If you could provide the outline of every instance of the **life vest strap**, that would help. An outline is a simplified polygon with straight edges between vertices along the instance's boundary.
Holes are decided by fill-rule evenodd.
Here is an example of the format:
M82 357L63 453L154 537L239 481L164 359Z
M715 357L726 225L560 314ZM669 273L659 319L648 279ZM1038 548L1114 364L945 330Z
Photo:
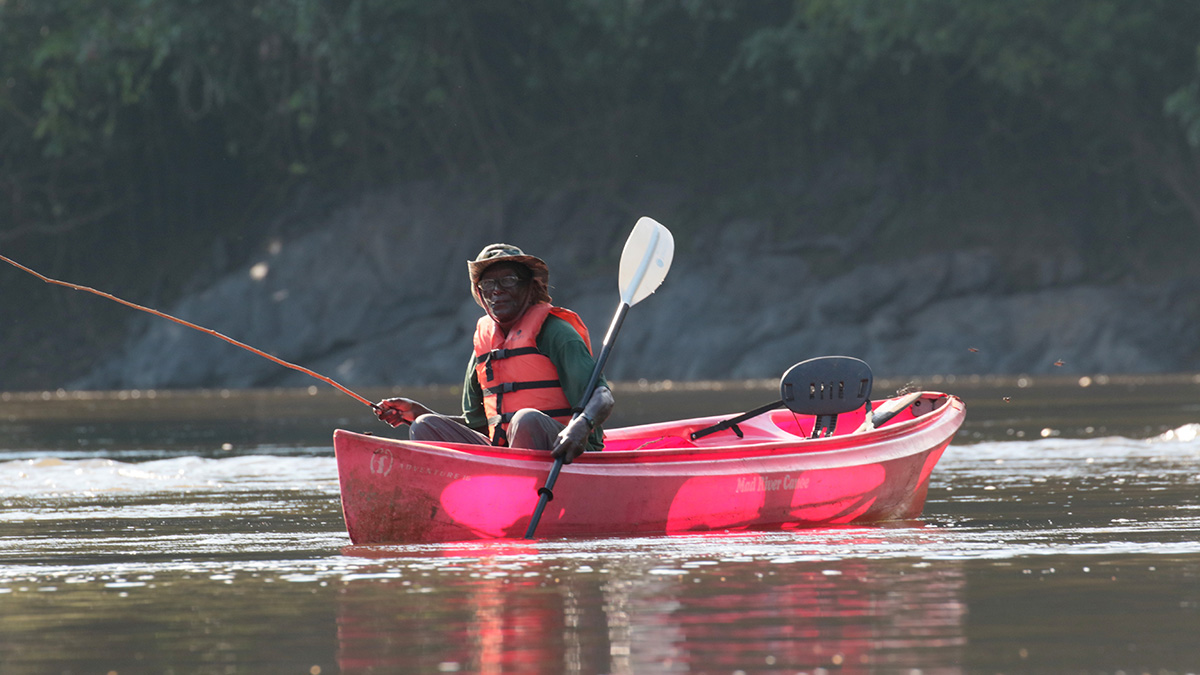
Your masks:
M538 381L520 382L507 382L493 387L483 388L482 392L485 396L490 395L499 395L512 392L530 389L560 387L560 380L536 380Z
M492 366L492 360L500 360L517 356L540 354L536 347L520 347L522 348L502 349L495 349L487 352L483 359L486 365L487 378L490 380L494 377Z

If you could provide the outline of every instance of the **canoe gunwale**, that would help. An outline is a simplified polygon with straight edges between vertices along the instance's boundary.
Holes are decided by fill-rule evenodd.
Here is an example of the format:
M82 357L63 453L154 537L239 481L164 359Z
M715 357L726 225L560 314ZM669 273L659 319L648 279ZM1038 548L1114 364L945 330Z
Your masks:
M757 441L733 439L733 443L695 445L690 447L644 448L584 453L563 470L579 469L591 465L687 464L731 460L749 460L837 454L849 451L860 453L864 447L887 444L905 436L919 435L923 428L946 423L945 416L963 408L962 401L955 396L928 391L925 398L946 401L936 408L918 417L892 422L880 428L864 432L854 432L822 438L804 438L781 431L775 437ZM387 444L399 443L413 451L450 456L466 461L516 467L549 467L554 461L547 451L531 449L465 444L403 440L337 429L335 436L346 434L360 435ZM675 422L641 425L612 431L611 436L620 436L627 430L651 430L658 428L674 432L659 437L677 436L729 417L728 414ZM859 441L848 446L849 439Z

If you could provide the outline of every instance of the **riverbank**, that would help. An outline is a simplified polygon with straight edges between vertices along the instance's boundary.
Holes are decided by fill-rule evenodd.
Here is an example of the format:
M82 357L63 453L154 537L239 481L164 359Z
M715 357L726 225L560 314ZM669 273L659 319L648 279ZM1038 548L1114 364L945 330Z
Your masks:
M809 195L794 200L812 206L792 219L696 213L699 196L652 186L614 196L593 191L559 191L496 202L487 189L460 183L410 183L348 197L308 211L296 208L245 241L214 240L173 283L184 290L173 303L135 295L127 297L222 333L353 387L460 383L478 309L468 293L464 263L488 243L504 239L548 260L555 302L580 311L599 344L618 301L616 274L621 246L638 215L655 216L675 233L677 248L671 272L658 292L631 310L606 372L619 381L773 379L797 361L816 355L847 354L866 359L879 377L961 374L1060 374L1200 372L1200 284L1194 271L1141 274L1108 266L1097 274L1097 250L1111 248L1111 241L1083 249L1060 245L1024 246L1018 241L971 243L969 237L896 236L922 207L860 207L848 231L831 226L848 212ZM308 386L312 379L199 332L87 295L49 287L21 275L7 301L28 300L6 336L0 390ZM87 279L70 278L122 295L124 290ZM1064 238L1052 233L1041 242Z
M1194 274L1150 281L1090 279L1078 251L1000 251L990 248L936 251L887 259L876 251L857 258L858 237L785 226L763 220L685 221L687 200L668 191L643 191L628 206L586 195L554 195L505 204L503 225L495 224L495 207L482 192L430 184L413 184L354 197L304 233L268 239L259 254L224 272L167 311L354 386L453 384L461 381L473 326L480 312L468 293L464 263L488 243L504 239L549 262L554 302L577 309L587 321L598 345L618 301L616 271L621 246L637 215L653 215L676 233L677 248L672 270L660 290L631 311L606 372L614 381L776 378L791 364L814 355L849 354L868 360L879 376L923 374L1118 373L1185 372L1200 370L1200 287ZM129 342L68 386L86 389L292 386L310 384L309 378L203 334L157 318L138 315Z

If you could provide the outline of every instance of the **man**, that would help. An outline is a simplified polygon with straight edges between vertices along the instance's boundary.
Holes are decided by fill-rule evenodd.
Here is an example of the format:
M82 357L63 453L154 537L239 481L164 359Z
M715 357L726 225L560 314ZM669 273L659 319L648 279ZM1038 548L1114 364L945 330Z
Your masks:
M604 444L601 426L612 410L614 399L603 377L582 409L572 420L572 407L578 405L595 365L587 329L575 312L550 305L547 263L511 245L499 243L486 246L468 266L473 297L487 313L477 321L473 350L464 381L463 416L453 417L438 414L408 398L391 398L379 401L379 418L392 425L411 424L410 437L414 439L545 449L568 464L586 450L600 450Z

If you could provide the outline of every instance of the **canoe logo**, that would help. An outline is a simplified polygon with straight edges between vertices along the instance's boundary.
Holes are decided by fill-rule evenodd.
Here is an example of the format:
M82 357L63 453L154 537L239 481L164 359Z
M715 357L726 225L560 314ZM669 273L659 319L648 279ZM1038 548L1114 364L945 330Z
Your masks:
M735 493L751 493L803 489L808 487L809 481L807 476L798 477L790 474L786 474L781 477L763 476L759 475L738 477Z
M379 448L375 450L370 462L370 469L371 473L384 476L387 476L393 468L394 458L390 449L386 448Z

